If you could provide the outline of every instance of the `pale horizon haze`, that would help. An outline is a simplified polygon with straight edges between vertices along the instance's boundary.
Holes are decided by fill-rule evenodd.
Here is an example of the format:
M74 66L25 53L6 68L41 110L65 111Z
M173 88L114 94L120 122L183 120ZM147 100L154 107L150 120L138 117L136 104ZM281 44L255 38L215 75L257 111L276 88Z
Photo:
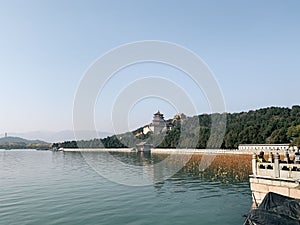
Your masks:
M300 2L295 0L285 1L214 1L160 1L156 0L148 1L115 1L86 1L13 0L0 2L0 102L1 106L0 117L0 135L6 132L52 131L73 130L73 103L76 92L82 78L93 62L110 50L124 44L144 40L159 40L177 44L194 52L206 63L214 75L223 94L227 112L236 112L252 110L272 106L289 107L300 104L299 94L300 74ZM210 113L210 109L204 94L192 84L185 74L167 66L152 63L131 66L120 71L107 83L95 105L95 124L98 131L114 133L111 118L113 104L121 91L134 81L149 77L160 77L171 81L181 87L190 97L195 105L197 114ZM169 119L177 113L177 107L169 103L166 99L146 98L132 106L128 116L128 129L133 129L151 122L153 113L159 110ZM191 111L184 114L191 115Z

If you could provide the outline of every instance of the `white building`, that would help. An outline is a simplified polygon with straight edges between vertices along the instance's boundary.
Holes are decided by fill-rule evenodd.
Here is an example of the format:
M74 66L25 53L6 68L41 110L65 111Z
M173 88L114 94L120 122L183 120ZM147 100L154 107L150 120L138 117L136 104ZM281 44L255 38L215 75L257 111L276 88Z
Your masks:
M172 124L165 121L163 114L158 111L158 112L154 114L153 119L151 124L147 125L143 128L143 134L148 134L146 133L152 132L156 134L158 134L165 131L170 130L171 130L173 125Z
M150 132L154 132L154 128L152 126L148 125L146 125L143 129L143 134L146 134Z

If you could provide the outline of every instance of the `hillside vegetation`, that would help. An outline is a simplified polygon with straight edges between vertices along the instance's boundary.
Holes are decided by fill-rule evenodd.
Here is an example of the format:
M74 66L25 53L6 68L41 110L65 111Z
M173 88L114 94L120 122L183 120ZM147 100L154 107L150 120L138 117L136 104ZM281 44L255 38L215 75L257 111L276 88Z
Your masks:
M51 146L51 144L43 141L37 140L29 140L18 137L2 137L4 138L0 138L0 149L49 149Z
M191 147L202 148L213 147L213 145L208 143L210 137L212 116L223 118L226 116L226 131L221 148L232 149L237 148L239 144L264 144L273 143L277 144L290 143L294 145L300 146L300 106L294 106L291 108L271 107L253 111L237 113L217 114L210 115L206 114L192 117L188 117L182 120L175 120L173 129L158 135L151 132L145 135L139 135L136 139L135 134L143 129L141 128L133 132L118 135L114 135L106 138L75 142L75 141L52 144L54 147L75 148L79 147L86 148L98 148L102 147L109 148L115 148L134 147L136 143L146 140L147 142L152 144L156 147L165 148L187 148ZM210 141L216 139L219 137L213 137Z

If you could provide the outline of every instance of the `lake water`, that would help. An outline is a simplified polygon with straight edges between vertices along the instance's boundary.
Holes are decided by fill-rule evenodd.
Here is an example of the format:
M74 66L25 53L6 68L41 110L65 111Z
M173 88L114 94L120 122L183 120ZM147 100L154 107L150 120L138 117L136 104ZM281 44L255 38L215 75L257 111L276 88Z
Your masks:
M222 163L210 169L210 173L199 173L196 167L191 166L182 170L169 179L149 186L135 187L118 184L102 177L87 164L81 153L22 150L0 150L0 224L7 225L52 225L56 224L73 225L96 225L100 224L117 225L125 224L136 225L158 224L169 225L181 224L216 225L237 225L242 224L244 220L243 215L249 211L251 204L251 195L247 174L238 174L243 165L239 165L234 173L221 168ZM118 153L118 159L124 157L124 161L128 161L128 157L134 161L137 157L136 153ZM158 156L151 156L147 160L153 161L157 160ZM216 176L216 171L221 174ZM99 155L104 153L92 153Z

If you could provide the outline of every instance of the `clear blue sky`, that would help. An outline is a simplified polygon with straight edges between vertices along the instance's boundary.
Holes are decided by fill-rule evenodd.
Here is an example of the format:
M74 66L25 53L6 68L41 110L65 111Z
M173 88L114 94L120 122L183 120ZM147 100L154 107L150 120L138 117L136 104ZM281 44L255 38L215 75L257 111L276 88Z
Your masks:
M72 111L74 96L82 76L91 63L106 52L115 47L128 42L144 40L160 40L173 42L186 47L194 52L205 61L213 72L223 92L227 111L236 112L270 106L285 106L290 107L295 104L300 104L299 94L300 74L300 1L199 1L137 0L101 1L25 0L0 1L0 87L1 93L0 132L21 132L37 130L58 130L72 129ZM131 128L150 122L153 112L160 108L168 117L172 117L177 110L155 98L153 101L147 100L136 106L129 115ZM133 77L164 74L165 77L171 79L175 72L170 69L160 69L147 65L124 70L125 77L135 73ZM109 109L100 100L96 106L98 130L113 131L108 121L109 115L102 114ZM117 75L107 90L107 99L121 88ZM196 92L190 91L194 101L204 101ZM197 107L198 113L206 112L208 108L199 103ZM183 88L189 89L189 82L179 78Z

